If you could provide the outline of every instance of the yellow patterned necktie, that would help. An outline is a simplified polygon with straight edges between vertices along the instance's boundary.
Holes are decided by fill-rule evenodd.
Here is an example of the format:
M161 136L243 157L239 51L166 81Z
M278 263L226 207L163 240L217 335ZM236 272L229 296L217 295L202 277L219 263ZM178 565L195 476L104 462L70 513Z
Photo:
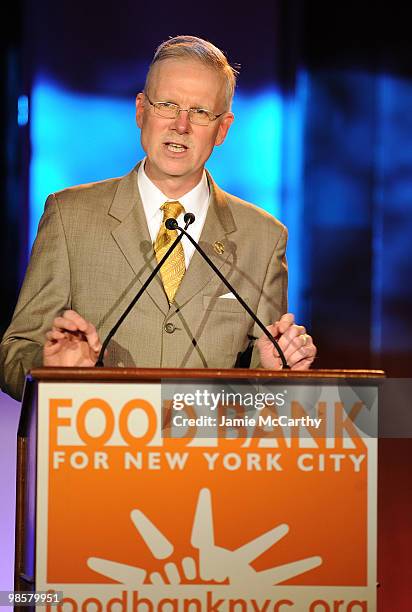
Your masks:
M180 242L169 257L164 263L160 270L160 272L165 291L170 303L172 302L185 272L185 260L183 248ZM179 201L167 201L160 207L163 212L163 221L154 244L154 249L157 261L159 262L178 235L178 230L167 230L164 223L168 218L176 218L185 210Z

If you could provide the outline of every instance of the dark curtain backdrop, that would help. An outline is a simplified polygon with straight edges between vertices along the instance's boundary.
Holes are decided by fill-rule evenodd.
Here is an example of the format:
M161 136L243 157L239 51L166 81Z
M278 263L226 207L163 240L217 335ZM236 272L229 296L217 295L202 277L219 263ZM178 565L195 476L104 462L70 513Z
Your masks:
M392 376L410 376L412 359L411 339L412 215L412 47L407 10L394 2L387 7L369 3L334 3L267 0L245 6L233 1L196 4L183 0L178 3L87 2L42 0L29 2L16 3L2 38L1 91L0 243L3 277L0 327L4 329L11 315L27 256L28 232L27 226L30 149L30 125L17 127L15 115L18 97L25 93L30 98L32 83L40 74L78 94L93 94L132 98L138 89L156 44L171 35L190 33L209 39L225 50L231 60L242 65L239 87L251 93L272 84L287 100L300 99L303 137L299 151L289 148L290 159L300 156L299 186L300 206L290 213L286 188L281 217L299 237L291 273L298 274L297 292L299 313L315 337L319 350L318 367L383 368ZM381 444L380 491L380 563L382 610L407 610L411 600L410 527L411 491L405 468L411 458L411 441ZM287 128L293 133L293 121Z

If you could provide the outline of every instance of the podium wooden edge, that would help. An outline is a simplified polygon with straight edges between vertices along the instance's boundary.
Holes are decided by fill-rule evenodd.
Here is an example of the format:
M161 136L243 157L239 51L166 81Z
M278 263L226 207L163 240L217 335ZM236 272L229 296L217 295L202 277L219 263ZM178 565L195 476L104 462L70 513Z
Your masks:
M34 381L28 377L26 380L21 411L18 428L17 439L16 480L15 532L15 553L14 576L14 591L29 591L33 590L34 584L34 576L27 576L25 567L27 551L27 542L26 517L28 498L29 495L28 490L29 485L27 471L27 466L29 454L29 435L31 408L35 402L36 388ZM33 607L26 606L21 609L33 610Z
M313 369L304 371L290 370L245 369L187 368L101 368L46 367L32 369L29 374L32 379L39 381L65 381L70 382L92 380L105 382L116 381L136 381L171 379L175 378L184 379L250 379L283 380L288 377L293 380L306 379L322 380L335 379L382 379L386 376L384 370L348 369Z

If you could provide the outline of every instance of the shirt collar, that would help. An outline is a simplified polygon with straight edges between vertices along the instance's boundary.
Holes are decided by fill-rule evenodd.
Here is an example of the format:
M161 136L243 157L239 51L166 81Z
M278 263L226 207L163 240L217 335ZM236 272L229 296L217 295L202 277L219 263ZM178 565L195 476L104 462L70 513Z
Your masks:
M141 163L138 170L138 185L146 218L149 220L159 214L160 208L165 202L170 200L148 177L144 169L146 158ZM196 218L203 215L208 205L209 199L209 187L206 172L203 170L202 178L198 184L191 190L179 199L186 212L193 212Z

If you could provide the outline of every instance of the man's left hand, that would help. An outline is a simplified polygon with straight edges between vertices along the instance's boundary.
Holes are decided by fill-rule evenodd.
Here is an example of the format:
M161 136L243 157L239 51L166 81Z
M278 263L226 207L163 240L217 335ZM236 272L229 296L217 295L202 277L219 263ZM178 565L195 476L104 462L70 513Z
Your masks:
M288 313L282 316L280 320L269 326L267 328L277 341L283 351L287 362L292 370L305 370L309 369L315 358L317 350L310 335L306 333L305 327L295 324L293 313ZM282 363L274 346L267 336L263 334L256 343L260 357L260 362L264 368L278 370L282 369Z

